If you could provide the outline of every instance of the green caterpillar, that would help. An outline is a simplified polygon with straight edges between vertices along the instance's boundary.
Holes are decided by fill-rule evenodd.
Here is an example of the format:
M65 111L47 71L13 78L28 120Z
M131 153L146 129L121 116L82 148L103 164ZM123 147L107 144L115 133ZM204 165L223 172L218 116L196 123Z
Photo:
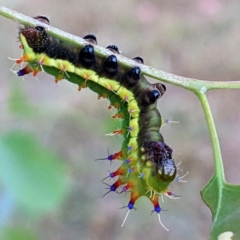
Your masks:
M114 107L117 109L117 113L112 117L123 119L121 128L109 135L122 134L124 138L120 151L103 158L110 161L115 160L121 160L123 164L115 171L110 173L109 178L119 177L112 185L109 185L109 190L105 195L110 192L130 192L130 199L127 206L129 210L124 220L123 225L129 213L134 207L135 202L142 196L146 196L152 203L157 214L161 225L160 213L162 209L159 204L159 196L164 194L171 198L176 197L176 195L168 189L169 185L177 176L177 167L173 159L172 150L164 141L163 137L159 131L162 124L161 116L156 107L157 101L166 91L166 87L162 83L150 84L141 73L140 64L143 64L143 59L139 57L133 58L136 62L136 66L131 68L123 67L118 65L117 56L119 53L117 46L111 45L107 47L112 53L106 58L95 55L94 50L94 46L97 42L96 37L91 34L85 35L86 45L82 48L73 46L48 35L43 26L25 27L20 29L19 37L24 51L23 55L17 62L18 64L22 62L27 62L26 66L18 72L18 77L32 72L34 76L40 71L44 71L54 76L57 83L60 79L65 79L78 85L79 89L87 87L98 94L99 97L108 98L110 102L109 108ZM38 16L34 18L45 23L50 24L48 19L43 16Z

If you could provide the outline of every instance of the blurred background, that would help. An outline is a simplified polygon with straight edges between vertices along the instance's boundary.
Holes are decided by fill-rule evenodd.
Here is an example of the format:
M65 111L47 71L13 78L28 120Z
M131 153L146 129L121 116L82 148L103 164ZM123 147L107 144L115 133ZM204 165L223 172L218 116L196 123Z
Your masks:
M138 210L131 212L124 227L120 227L128 209L119 209L128 203L128 194L109 194L102 199L102 195L107 191L101 180L118 167L119 162L95 161L95 159L107 156L108 150L112 153L120 149L122 139L118 137L108 137L104 135L120 127L120 122L112 120L107 100L97 100L97 95L86 88L78 93L77 86L65 81L55 84L53 77L41 72L37 79L30 76L19 78L10 71L15 62L7 58L19 58L22 53L18 39L18 23L0 16L0 113L0 226L3 240L28 239L48 240L143 239L208 239L211 226L211 213L201 200L200 191L210 178L213 172L213 156L209 136L201 107L195 95L185 90L171 85L167 85L167 92L159 102L158 107L163 117L180 123L165 125L161 130L167 143L173 148L176 163L182 162L180 176L189 171L186 183L173 183L170 188L181 197L178 201L165 198L161 206L168 210L161 213L162 222L171 230L167 232L159 225L156 214L149 215L153 205L144 197L135 204ZM117 44L124 55L128 57L142 56L147 64L168 72L187 77L210 80L240 80L239 44L240 40L240 2L236 0L196 0L168 1L158 0L146 1L140 0L102 1L44 0L29 0L13 1L1 0L2 5L30 16L42 14L50 16L52 25L76 35L81 36L92 32L97 36L99 45L104 46L111 44ZM221 144L227 180L233 183L239 183L240 107L240 97L239 90L217 90L208 94Z

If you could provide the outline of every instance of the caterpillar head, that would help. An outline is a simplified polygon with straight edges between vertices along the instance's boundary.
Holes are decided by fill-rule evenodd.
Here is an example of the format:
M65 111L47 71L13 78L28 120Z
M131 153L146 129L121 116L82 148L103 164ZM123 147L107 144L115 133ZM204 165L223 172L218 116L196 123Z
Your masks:
M162 164L158 165L157 168L157 173L156 175L158 179L163 181L166 182L171 182L175 179L177 171L175 163L173 159L167 159L162 161Z
M172 156L172 152L173 152L171 148L163 142L152 141L150 142L145 142L143 148L144 146L146 156L146 160L149 161L153 162L155 166L155 172L158 179L165 182L171 182L175 179L177 171L177 169L174 161Z

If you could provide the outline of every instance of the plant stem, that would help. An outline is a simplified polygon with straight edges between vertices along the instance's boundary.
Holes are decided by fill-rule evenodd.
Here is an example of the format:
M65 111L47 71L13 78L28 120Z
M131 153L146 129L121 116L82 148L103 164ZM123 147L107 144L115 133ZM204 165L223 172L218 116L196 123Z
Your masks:
M209 131L213 149L214 158L215 166L215 170L214 170L217 177L220 181L225 182L225 178L223 162L222 159L220 146L218 137L214 121L211 110L206 94L200 92L196 94L198 97L201 103L205 116L206 121L208 126Z
M200 92L204 93L208 90L215 89L233 89L240 88L240 81L211 81L199 80L191 78L187 78L179 76L159 70L149 66L138 64L134 61L118 54L118 63L123 66L130 67L134 66L139 65L143 74L158 80L178 86L189 90L196 93ZM53 36L58 38L71 44L82 47L87 43L84 39L70 34L48 25L47 25L32 18L19 13L2 6L0 6L0 15L1 15L19 22L24 25L33 26L40 25L45 27L46 31ZM97 55L105 56L109 56L110 51L95 44L94 48Z

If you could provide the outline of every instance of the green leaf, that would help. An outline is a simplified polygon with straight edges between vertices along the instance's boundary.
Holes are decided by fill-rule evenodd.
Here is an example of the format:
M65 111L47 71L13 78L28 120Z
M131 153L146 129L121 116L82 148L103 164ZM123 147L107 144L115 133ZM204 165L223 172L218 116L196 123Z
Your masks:
M57 206L62 201L66 191L66 184L63 165L57 157L51 152L45 148L37 141L33 135L23 132L14 132L4 136L0 140L0 180L5 188L12 194L16 201L28 210L32 211L35 213L39 213L50 210Z
M213 220L213 224L211 234L212 239L218 239L219 235L225 232L232 232L234 236L233 240L234 239L240 239L240 197L240 185L233 185L226 182L215 174L201 192L202 197L204 201L208 206L212 212Z
M37 239L32 232L29 231L21 228L9 228L11 229L6 229L2 232L1 233L0 238L6 240L37 240Z

